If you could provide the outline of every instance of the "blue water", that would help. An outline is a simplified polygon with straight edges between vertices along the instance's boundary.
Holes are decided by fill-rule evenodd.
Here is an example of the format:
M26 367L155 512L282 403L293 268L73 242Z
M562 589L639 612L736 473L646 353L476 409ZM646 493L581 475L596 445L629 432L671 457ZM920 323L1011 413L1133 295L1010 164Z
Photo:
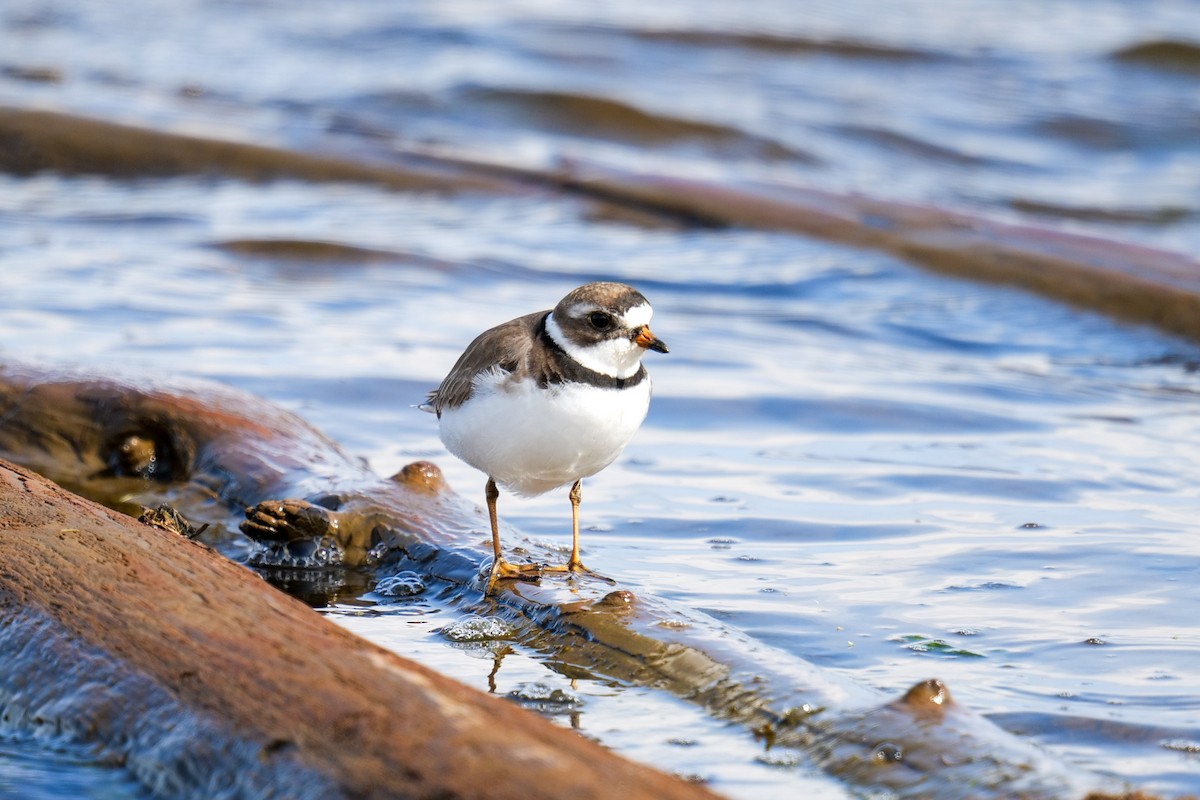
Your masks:
M405 195L356 186L179 179L129 180L0 176L0 358L210 378L254 391L297 411L387 474L416 458L436 459L457 491L482 501L482 477L443 452L430 417L413 409L479 329L552 304L574 285L600 277L634 282L656 306L654 328L673 352L647 357L656 392L647 423L621 460L586 485L584 553L591 568L709 613L767 643L895 694L921 678L941 677L967 706L999 715L1067 760L1161 793L1200 791L1200 690L1200 551L1193 536L1200 499L1200 353L1194 345L1008 289L934 277L884 255L772 232L642 226L598 217L586 203L562 198ZM0 75L0 103L47 106L191 132L372 154L395 144L539 166L563 156L723 180L759 176L924 201L1184 250L1199 247L1200 99L1192 76L1113 60L1120 47L1157 37L1200 40L1200 16L1190 2L910 3L903 15L877 3L815 4L801 19L788 4L607 4L603 10L536 3L182 5L165 17L139 2L64 5L17 0L0 11L5 63L60 68L55 84ZM492 679L497 693L535 699L543 685L575 693L579 702L546 713L633 757L704 779L731 797L846 796L848 788L768 754L744 732L652 691L568 681L529 652L512 651ZM450 612L429 603L368 597L378 615L351 603L326 612L355 631L488 691L495 653L454 647L437 632ZM544 91L613 99L652 113L728 129L653 141L571 126L535 100ZM213 245L245 237L318 239L413 254L387 263L300 263L234 254ZM17 748L10 757L63 780L41 797L106 796L121 774L47 752ZM686 39L703 30L866 42L909 53L866 57ZM531 538L565 545L569 516L563 493L532 500L501 499L501 515ZM1129 740L1098 724L1080 734L1073 719L1124 724ZM1022 201L1059 209L1026 215Z
M77 798L81 800L131 800L146 796L134 780L118 769L97 759L61 746L50 749L26 740L0 740L0 798L7 800L61 800L65 798Z

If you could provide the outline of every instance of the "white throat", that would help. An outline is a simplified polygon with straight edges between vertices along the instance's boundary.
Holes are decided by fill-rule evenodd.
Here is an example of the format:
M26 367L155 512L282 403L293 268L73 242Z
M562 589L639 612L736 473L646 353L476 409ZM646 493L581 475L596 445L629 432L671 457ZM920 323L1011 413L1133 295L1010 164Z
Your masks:
M609 377L618 378L629 378L638 372L644 349L627 338L608 339L590 346L582 347L572 342L567 338L551 313L546 320L545 326L550 338L557 344L573 359L586 368ZM648 313L645 320L648 324Z

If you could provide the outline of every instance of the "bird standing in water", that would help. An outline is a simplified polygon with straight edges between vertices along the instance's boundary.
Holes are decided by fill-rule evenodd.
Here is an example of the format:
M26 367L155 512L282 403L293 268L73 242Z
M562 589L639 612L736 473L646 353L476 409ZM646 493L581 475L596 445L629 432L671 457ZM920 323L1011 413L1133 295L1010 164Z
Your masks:
M652 308L644 296L628 285L598 281L573 289L551 310L524 315L483 332L467 348L423 407L438 414L440 438L450 452L488 476L485 489L494 554L488 585L489 593L498 579L535 577L544 572L587 572L580 557L579 516L583 479L599 472L615 460L646 418L652 387L641 357L649 350L667 354L669 348L649 330ZM523 496L535 496L569 483L572 509L572 553L565 566L517 565L503 559L496 507L500 487Z

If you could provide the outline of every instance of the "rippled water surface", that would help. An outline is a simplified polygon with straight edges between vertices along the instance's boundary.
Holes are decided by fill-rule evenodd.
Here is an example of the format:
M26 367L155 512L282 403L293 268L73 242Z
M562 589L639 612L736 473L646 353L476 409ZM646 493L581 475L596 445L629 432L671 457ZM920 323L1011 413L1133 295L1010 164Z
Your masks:
M14 741L0 740L0 797L16 800L61 800L65 798L77 798L81 800L130 800L146 796L132 778L97 759L63 748L47 751L30 741L18 739Z
M413 409L481 328L550 305L575 284L601 278L634 282L656 305L654 328L673 352L647 357L656 393L648 421L622 459L587 484L584 511L587 563L633 587L703 610L769 644L895 694L921 678L942 677L958 699L1075 763L1162 793L1200 792L1200 550L1195 539L1200 497L1200 354L1195 346L1011 290L933 277L884 255L781 234L608 220L579 200L390 193L358 186L184 178L128 181L43 174L0 178L0 358L210 378L251 390L297 411L387 474L416 458L436 459L458 491L482 501L482 477L443 452L432 418ZM1200 110L1196 65L1120 55L1143 41L1200 41L1200 12L1188 2L930 3L816 3L801 16L790 3L557 5L538 3L195 3L164 15L139 2L72 4L15 0L0 10L0 104L48 106L165 128L378 156L397 143L541 166L566 156L726 180L761 176L926 201L1184 250L1199 248ZM851 791L662 693L564 678L518 647L453 641L444 631L456 613L426 600L370 595L328 609L333 618L370 639L536 709L615 748L738 797L841 796ZM337 262L273 258L223 246L247 238L331 241L393 252L395 257ZM501 499L501 515L531 538L566 544L570 512L564 492L533 500Z

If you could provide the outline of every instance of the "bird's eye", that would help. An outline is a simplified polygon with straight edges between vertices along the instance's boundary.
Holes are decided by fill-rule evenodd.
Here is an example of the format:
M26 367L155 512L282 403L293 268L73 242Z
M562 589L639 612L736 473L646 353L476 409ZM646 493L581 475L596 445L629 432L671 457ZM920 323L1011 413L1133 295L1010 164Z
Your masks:
M588 318L591 325L597 330L604 331L611 329L613 325L613 318L607 313L597 311L590 314Z

